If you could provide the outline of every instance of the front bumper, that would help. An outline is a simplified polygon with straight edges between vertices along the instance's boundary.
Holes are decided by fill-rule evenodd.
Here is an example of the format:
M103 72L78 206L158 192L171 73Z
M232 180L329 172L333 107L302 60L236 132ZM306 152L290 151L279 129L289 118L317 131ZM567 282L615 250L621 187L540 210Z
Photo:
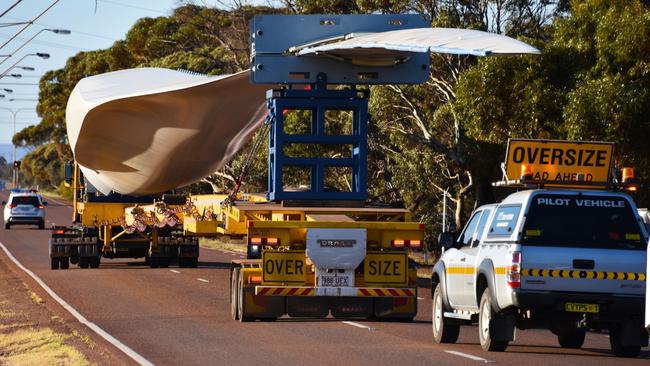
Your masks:
M534 291L517 290L512 292L513 302L518 308L532 312L565 313L565 304L570 302L575 303L598 304L599 308L598 316L601 318L624 318L632 316L641 316L644 314L645 300L642 295L636 296L625 296L605 294Z

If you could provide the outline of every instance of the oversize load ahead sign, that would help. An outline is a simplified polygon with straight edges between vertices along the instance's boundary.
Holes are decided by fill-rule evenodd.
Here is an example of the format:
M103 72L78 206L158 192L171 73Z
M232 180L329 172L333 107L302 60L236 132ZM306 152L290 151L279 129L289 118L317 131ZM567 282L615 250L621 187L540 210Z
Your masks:
M509 180L520 179L522 172L522 165L526 165L531 169L534 181L550 181L575 182L579 174L583 174L585 182L597 182L604 183L609 181L614 144L603 142L576 142L556 140L543 140L509 139L506 157L506 173Z

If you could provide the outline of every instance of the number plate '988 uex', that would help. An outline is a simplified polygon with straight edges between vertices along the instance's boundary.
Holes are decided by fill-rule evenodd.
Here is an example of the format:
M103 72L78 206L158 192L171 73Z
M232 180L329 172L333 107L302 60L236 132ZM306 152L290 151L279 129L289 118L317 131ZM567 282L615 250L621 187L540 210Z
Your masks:
M318 243L320 247L352 247L356 244L356 240L346 240L324 239L320 239L319 238Z

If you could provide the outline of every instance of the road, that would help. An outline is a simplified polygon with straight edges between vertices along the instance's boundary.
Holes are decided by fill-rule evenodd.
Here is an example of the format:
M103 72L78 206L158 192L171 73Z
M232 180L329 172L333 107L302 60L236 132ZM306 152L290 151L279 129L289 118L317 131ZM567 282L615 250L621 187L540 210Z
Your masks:
M606 333L589 333L582 350L567 350L559 348L555 336L544 330L517 331L517 341L503 353L486 353L479 348L477 327L463 326L458 344L448 345L433 344L431 332L431 294L428 288L419 288L419 313L413 323L326 320L281 320L274 322L239 323L230 319L228 287L229 262L240 254L202 248L199 269L175 268L151 269L134 260L103 260L99 269L79 269L76 265L65 271L50 271L48 248L49 231L17 226L9 230L0 227L0 240L16 258L40 277L50 288L87 318L156 365L254 364L285 365L303 364L318 365L347 364L400 365L471 365L488 361L506 365L538 365L559 364L582 365L648 365L650 350L646 348L639 359L619 359L609 355L609 340ZM68 224L72 209L66 205L50 201L47 210L47 224ZM7 200L7 192L0 192L0 199ZM123 356L124 363L131 362Z

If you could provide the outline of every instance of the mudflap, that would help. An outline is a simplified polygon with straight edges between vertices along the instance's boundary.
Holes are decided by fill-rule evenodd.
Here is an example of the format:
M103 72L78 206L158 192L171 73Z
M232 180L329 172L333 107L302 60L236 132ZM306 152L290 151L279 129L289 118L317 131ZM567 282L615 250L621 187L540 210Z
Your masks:
M412 297L379 298L374 298L374 314L378 319L387 320L411 320L417 315L417 296Z
M329 302L327 298L319 297L287 297L287 314L292 317L324 318L329 314Z
M243 296L242 307L242 313L244 317L255 319L275 319L285 314L285 297L263 296L255 295L255 287L244 287L241 296Z
M330 298L330 310L333 317L338 318L363 318L365 319L373 317L373 302L372 298L352 297L342 297L338 298Z

